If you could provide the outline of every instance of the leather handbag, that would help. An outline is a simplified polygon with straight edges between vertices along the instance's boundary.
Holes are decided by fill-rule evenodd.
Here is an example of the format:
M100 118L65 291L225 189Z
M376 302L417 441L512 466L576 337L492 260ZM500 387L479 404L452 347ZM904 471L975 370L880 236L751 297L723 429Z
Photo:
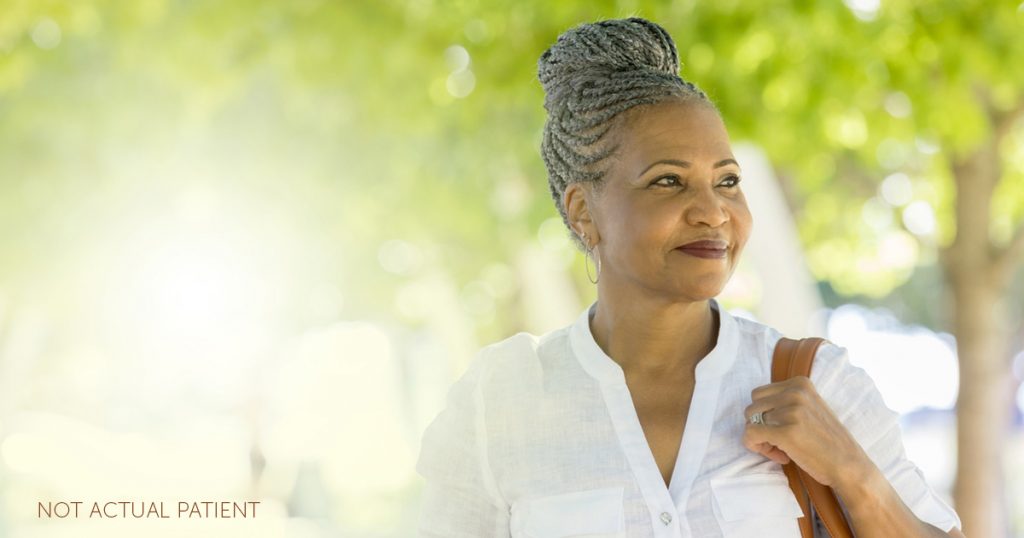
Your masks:
M798 521L803 538L815 538L813 517L816 514L831 538L853 538L853 533L836 495L832 488L819 483L792 461L783 466L790 487L804 514ZM797 340L783 337L778 342L773 353L771 380L773 384L795 376L809 376L816 351L825 339L814 337Z

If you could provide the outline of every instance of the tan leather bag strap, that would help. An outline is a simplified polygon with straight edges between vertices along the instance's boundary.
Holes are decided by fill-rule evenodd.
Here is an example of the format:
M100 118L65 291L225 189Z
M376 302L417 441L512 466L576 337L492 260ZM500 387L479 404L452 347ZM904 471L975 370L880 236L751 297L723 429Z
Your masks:
M813 523L810 517L810 503L814 508L831 538L852 538L853 534L840 506L838 499L832 489L815 481L812 477L791 461L783 467L791 488L805 515L798 519L803 538L813 538ZM781 338L774 349L771 381L775 383L796 376L810 377L811 368L815 354L824 339L813 337L799 340Z

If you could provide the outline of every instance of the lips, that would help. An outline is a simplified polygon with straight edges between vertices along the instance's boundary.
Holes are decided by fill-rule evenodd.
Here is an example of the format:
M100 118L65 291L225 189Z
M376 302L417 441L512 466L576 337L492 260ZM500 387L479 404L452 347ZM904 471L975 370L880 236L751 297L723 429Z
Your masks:
M686 244L677 248L683 249L720 250L725 250L728 246L727 242L719 240L702 240Z
M701 240L682 245L676 249L686 254L697 257L704 258L726 258L728 243L720 240Z

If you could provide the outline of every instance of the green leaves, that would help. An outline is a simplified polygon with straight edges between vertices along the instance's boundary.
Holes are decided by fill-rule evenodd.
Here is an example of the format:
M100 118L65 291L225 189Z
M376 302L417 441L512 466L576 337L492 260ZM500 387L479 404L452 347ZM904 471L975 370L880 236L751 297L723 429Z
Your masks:
M1013 110L1024 101L1024 41L1019 38L1024 16L1014 3L884 1L876 12L853 12L842 3L726 2L551 3L490 1L281 2L231 0L219 2L122 1L5 2L0 27L0 187L4 222L32 227L57 216L21 210L23 178L44 182L54 195L70 189L88 157L90 174L100 177L124 176L126 148L147 148L142 155L176 155L179 147L209 144L208 159L249 159L255 169L293 169L297 173L267 181L286 181L333 198L339 222L359 221L359 251L344 258L374 260L376 245L395 237L411 237L453 254L442 262L448 271L470 276L495 259L506 259L554 212L537 148L545 111L535 73L537 56L566 28L595 19L639 15L661 22L677 40L683 77L698 84L716 100L734 139L751 140L765 148L788 185L815 274L845 293L885 294L909 276L908 260L877 264L880 243L903 244L915 237L918 262L952 238L952 192L948 163L994 135L992 114ZM1003 145L1005 177L994 199L993 235L1002 238L1022 217L1020 128ZM891 210L890 222L880 228L865 221L863 207L871 199L876 216L882 179L898 171L914 179L913 200ZM902 212L914 201L926 204L937 220L933 236L908 235ZM529 195L515 211L495 210L512 184ZM5 225L0 242L8 247L23 241ZM7 278L31 260L0 268ZM514 227L510 244L494 240ZM838 271L814 259L853 269Z

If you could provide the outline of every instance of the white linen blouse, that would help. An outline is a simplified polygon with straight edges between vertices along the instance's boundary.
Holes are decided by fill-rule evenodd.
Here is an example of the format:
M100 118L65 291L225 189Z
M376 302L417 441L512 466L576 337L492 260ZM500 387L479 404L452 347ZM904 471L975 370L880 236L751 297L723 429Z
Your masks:
M418 523L419 538L550 538L576 536L630 538L736 537L798 538L801 511L780 465L742 445L744 414L754 388L770 383L770 366L774 345L782 335L771 327L729 314L712 298L711 305L720 315L716 347L696 365L694 392L670 484L666 487L642 430L621 367L598 346L591 334L589 320L596 303L584 310L573 324L538 337L524 332L483 348L447 393L446 408L426 427L415 470L425 479ZM850 364L846 349L827 342L818 349L810 377L815 387L917 517L945 531L962 525L957 514L930 488L917 466L906 458L897 414L888 408L867 372Z

